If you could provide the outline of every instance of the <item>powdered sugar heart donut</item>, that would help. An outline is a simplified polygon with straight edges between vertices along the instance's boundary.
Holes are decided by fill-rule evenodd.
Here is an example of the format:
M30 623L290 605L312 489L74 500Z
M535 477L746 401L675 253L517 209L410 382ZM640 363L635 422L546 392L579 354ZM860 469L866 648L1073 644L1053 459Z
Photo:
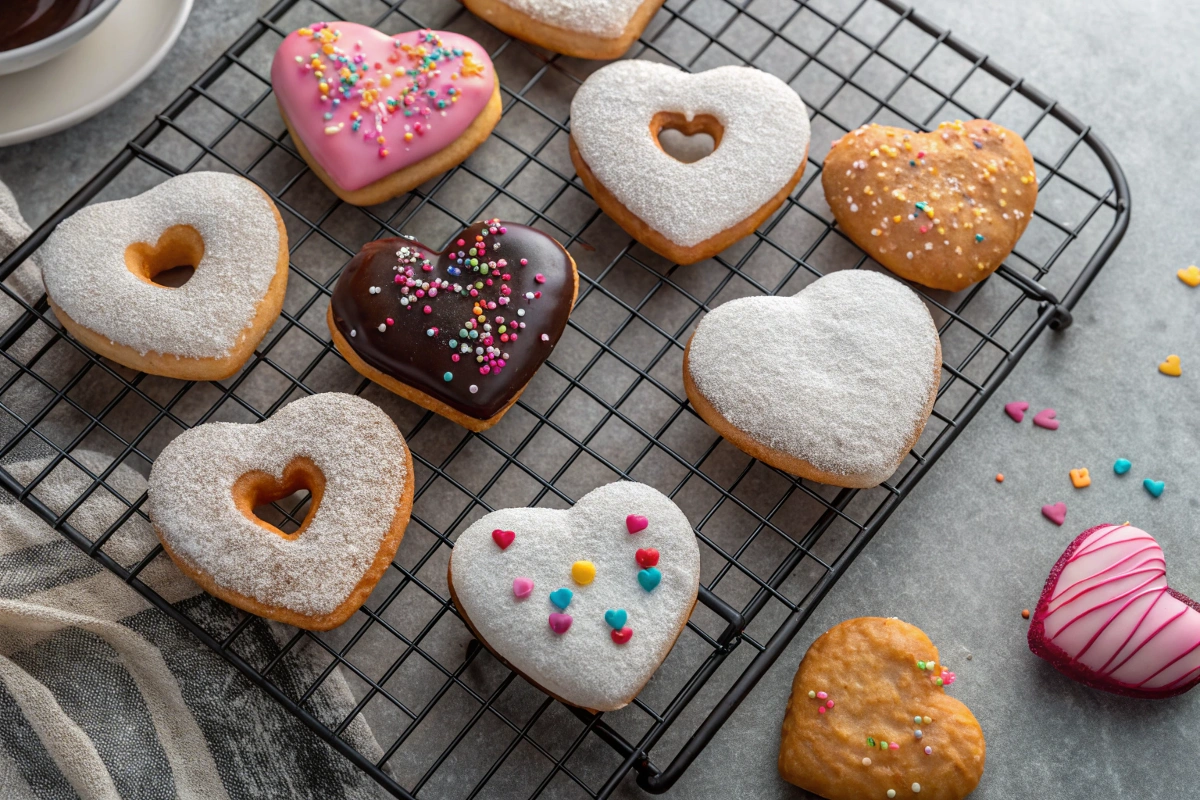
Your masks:
M651 249L676 262L686 265L714 255L750 233L783 203L803 174L809 143L809 121L803 102L782 80L754 68L728 66L693 75L653 62L637 60L616 62L590 75L572 101L570 151L577 173L599 206L629 233ZM708 133L716 143L716 150L698 161L684 164L663 151L657 136L666 127L688 134Z
M1200 604L1167 585L1165 555L1156 540L1146 532L1132 526L1104 524L1085 531L1071 543L1051 571L1031 623L1028 635L1030 649L1066 676L1097 689L1132 697L1161 698L1182 694L1200 683Z
M665 0L464 0L464 5L474 13L506 33L550 50L574 57L605 60L619 58L641 34Z
M518 508L495 511L475 522L456 539L447 577L456 606L475 636L506 664L551 695L568 704L599 711L619 710L637 695L670 650L691 614L697 597L700 567L697 540L686 517L669 499L648 485L619 481L591 491L568 510Z
M187 380L220 380L236 373L280 314L287 283L288 253L286 230L272 200L253 183L234 175L211 172L181 174L136 197L87 206L62 222L38 252L49 302L59 320L75 338L100 355L139 371ZM160 272L183 265L195 267L192 277L176 289L152 281Z
M327 393L296 400L260 424L207 423L181 433L156 458L149 477L148 513L167 554L186 573L210 593L248 612L312 630L327 630L343 623L362 605L394 556L408 522L413 498L412 456L390 417L368 401L347 394ZM303 489L311 491L312 505L297 532L285 533L254 515L254 508L284 498Z
M348 22L323 22L289 33L276 52L270 75L279 107L297 150L322 181L344 201L357 205L371 205L390 199L461 163L488 137L501 115L500 83L485 49L475 41L456 33L425 30L388 35L366 26Z
M851 269L820 278L792 297L752 297L731 301L711 311L696 327L684 356L684 381L688 397L698 414L724 437L755 458L795 475L831 485L866 488L880 484L894 472L921 434L936 399L941 367L940 339L925 304L907 286L878 273Z

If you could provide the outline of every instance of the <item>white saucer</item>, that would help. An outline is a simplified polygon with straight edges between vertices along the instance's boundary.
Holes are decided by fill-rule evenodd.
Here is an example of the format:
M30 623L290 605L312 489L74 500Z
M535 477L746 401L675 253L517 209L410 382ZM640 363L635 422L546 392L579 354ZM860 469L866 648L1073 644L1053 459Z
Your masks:
M60 131L93 116L123 97L146 78L157 67L180 35L194 0L123 0L95 30L68 51L38 67L14 74L0 76L0 146L24 142Z

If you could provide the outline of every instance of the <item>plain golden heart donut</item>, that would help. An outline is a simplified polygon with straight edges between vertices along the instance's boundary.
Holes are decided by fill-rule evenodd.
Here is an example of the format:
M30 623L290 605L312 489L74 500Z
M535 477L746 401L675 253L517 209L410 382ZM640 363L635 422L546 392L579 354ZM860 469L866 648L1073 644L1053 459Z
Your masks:
M55 314L70 334L96 353L136 370L186 380L220 380L237 372L278 317L286 290L288 265L287 234L272 200L253 183L232 174L200 172L177 176L138 196L87 206L62 222L39 251L46 291ZM193 276L177 289L153 282L158 273L180 266L194 267Z
M725 66L697 74L642 60L618 61L590 75L572 100L570 152L577 173L601 209L629 233L652 250L680 264L689 264L714 255L753 231L784 202L804 173L810 135L809 120L802 100L786 83L767 73L748 67ZM686 135L707 132L718 144L711 154L687 164L664 152L658 136L664 128L676 128Z
M509 35L556 52L578 58L609 60L619 58L640 35L665 0L463 0L465 6L475 14Z
M296 400L260 424L208 423L179 434L155 460L149 479L148 514L169 557L208 592L250 613L313 630L327 630L341 624L361 606L393 558L409 519L413 497L413 470L410 452L391 419L372 403L349 394L327 393ZM304 488L312 492L311 508L297 532L285 533L254 515L255 507L282 499Z

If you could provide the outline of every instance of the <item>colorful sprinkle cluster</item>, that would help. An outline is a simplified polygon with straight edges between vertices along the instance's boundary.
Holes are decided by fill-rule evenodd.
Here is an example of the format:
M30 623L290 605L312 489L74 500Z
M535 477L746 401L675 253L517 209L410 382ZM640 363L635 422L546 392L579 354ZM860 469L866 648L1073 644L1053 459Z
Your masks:
M453 365L473 360L480 376L497 375L505 368L510 357L505 346L516 342L525 328L526 309L520 308L510 317L505 310L515 302L512 287L512 266L506 259L488 257L501 248L500 238L508 231L497 218L486 222L482 231L469 243L464 237L457 240L453 264L445 268L449 277L432 275L435 269L432 260L415 245L402 246L396 253L398 261L393 283L400 293L400 303L405 311L419 310L426 315L433 313L432 303L440 296L450 295L472 300L471 315L460 323L457 330L450 332L447 339L449 367L442 378L447 383L454 379ZM541 299L541 290L525 292L524 299L528 304ZM390 316L378 324L377 330L383 333L396 323ZM425 330L427 338L436 339L443 333L436 325ZM520 258L518 267L528 267L528 259ZM370 294L382 292L382 287L369 287ZM478 387L472 384L470 391L475 394ZM535 279L544 283L544 277L539 274ZM550 338L543 333L542 342Z
M349 108L350 131L376 147L380 158L387 158L391 144L385 130L393 119L403 120L403 141L410 142L432 130L431 116L445 114L461 97L460 89L449 85L441 92L430 87L431 81L445 69L451 70L450 81L482 76L485 67L469 51L445 46L437 33L428 29L418 32L418 44L408 44L395 37L387 63L369 62L361 52L350 53L339 45L342 33L328 23L317 23L298 32L303 37L308 37L317 48L308 57L296 56L296 62L316 80L323 113L325 135L337 135L346 128L346 120L336 121L337 113L343 106ZM352 50L361 51L360 42L353 45Z
M548 625L554 633L560 635L567 634L573 623L573 617L566 612L574 598L574 591L567 587L561 587L549 593L549 602L558 610L549 614ZM641 569L637 575L638 583L648 592L652 591L661 583L662 575L656 566L661 556L656 548L638 548L634 558ZM607 609L603 615L606 623L611 629L610 634L612 641L620 646L632 639L633 629L627 626L628 612L624 609ZM592 561L580 560L573 563L570 572L573 581L582 587L591 584L597 575L597 567ZM527 577L516 577L513 582L513 596L519 601L528 598L534 590L534 581ZM516 539L515 532L496 528L492 533L492 539L501 551L507 550ZM647 528L649 523L644 515L628 515L626 522L627 529L632 536ZM833 701L829 701L828 707L833 708Z
M817 710L819 715L824 715L828 710L832 710L836 704L833 700L828 698L828 694L824 691L809 691L808 695L810 699L816 699L822 701L818 705Z

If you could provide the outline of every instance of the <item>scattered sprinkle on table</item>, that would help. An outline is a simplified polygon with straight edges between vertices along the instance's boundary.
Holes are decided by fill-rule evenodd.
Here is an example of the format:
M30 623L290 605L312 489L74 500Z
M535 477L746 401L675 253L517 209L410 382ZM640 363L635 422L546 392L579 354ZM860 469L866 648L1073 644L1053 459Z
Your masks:
M1090 485L1091 481L1088 468L1079 468L1068 471L1072 483L1075 488L1080 489L1085 488Z
M1167 357L1165 361L1159 364L1158 368L1161 373L1169 376L1176 377L1181 376L1181 361L1178 355L1172 354Z
M1121 475L1128 473L1131 467L1131 462L1127 459L1123 458L1119 458L1114 462L1113 469L1116 474Z
M1033 424L1048 430L1058 430L1060 423L1056 418L1056 410L1052 408L1046 408L1035 415L1033 419Z
M1004 406L1005 413L1015 422L1019 423L1023 421L1024 417L1024 413L1029 407L1029 403L1024 401L1015 401L1009 403Z
M1023 609L1021 613L1022 618L1027 619L1029 619L1030 615L1030 613L1029 609Z
M1003 483L1005 479L1005 476L1001 473L997 473L995 479L997 483Z
M1161 481L1156 481L1147 477L1143 482L1143 485L1147 492L1156 498L1160 497L1163 493L1165 489L1165 482Z
M1041 513L1049 520L1060 526L1064 523L1067 511L1066 503L1058 502L1057 503L1045 505L1041 508Z
M1181 269L1177 271L1177 275L1180 280L1191 287L1195 287L1200 286L1200 268L1195 265L1191 265L1185 269Z

